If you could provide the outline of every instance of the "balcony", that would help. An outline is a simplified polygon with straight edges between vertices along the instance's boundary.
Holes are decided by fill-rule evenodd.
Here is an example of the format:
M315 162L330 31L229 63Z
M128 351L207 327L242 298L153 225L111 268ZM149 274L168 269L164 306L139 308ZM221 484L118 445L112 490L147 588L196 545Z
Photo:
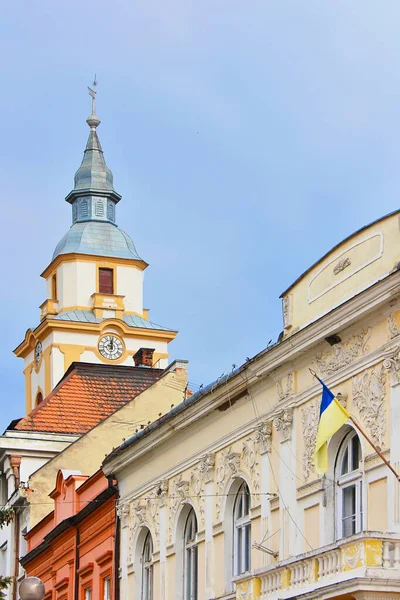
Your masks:
M338 542L259 569L252 573L235 578L237 599L246 600L260 598L260 600L283 600L291 598L314 598L319 600L343 596L360 599L371 598L400 598L400 534L384 534L377 532L364 532Z
M40 316L40 320L42 320L48 315L56 315L58 312L58 300L48 299L40 305L41 314Z
M100 318L113 317L122 319L123 314L124 310L124 300L125 296L121 295L113 294L93 293L91 297L93 301L93 308L95 316Z

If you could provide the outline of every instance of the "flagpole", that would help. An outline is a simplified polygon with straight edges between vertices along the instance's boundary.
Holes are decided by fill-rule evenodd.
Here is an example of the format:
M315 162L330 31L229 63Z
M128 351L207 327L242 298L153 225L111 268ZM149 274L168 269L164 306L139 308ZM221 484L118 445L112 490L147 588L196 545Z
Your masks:
M364 431L361 427L351 415L349 415L349 418L353 424L363 436L375 451L377 454L390 470L395 476L398 481L400 481L400 476L378 448ZM322 383L315 371L309 368L310 373L317 379Z
M355 420L351 415L350 419L354 425L360 432L382 460L395 476L398 481L400 481L400 476L395 470L389 462L380 451L373 442L367 435L361 427Z

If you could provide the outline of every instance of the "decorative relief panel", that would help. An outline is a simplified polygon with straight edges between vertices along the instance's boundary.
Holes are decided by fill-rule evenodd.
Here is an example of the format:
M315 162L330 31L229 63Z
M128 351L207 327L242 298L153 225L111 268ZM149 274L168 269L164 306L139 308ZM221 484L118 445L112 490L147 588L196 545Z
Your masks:
M310 475L314 470L314 452L319 419L320 404L319 400L315 400L309 403L301 409L302 430L304 443L303 458L303 476L305 481L308 481Z
M384 365L379 369L377 367L367 371L358 376L353 378L353 400L354 404L358 409L360 416L363 422L368 429L375 444L382 448L384 444L384 437L386 430L386 414L384 401L385 397L386 375Z
M280 401L286 400L292 397L294 393L294 372L287 374L287 377L283 378L277 382L277 391Z
M160 495L160 486L158 483L156 487L152 492L148 493L145 498L136 500L130 503L118 506L117 513L121 521L122 528L128 527L128 543L127 554L128 564L132 564L134 559L134 542L137 531L137 529L143 526L147 526L151 531L153 538L153 543L155 548L159 547L160 532L159 527L159 509L163 499Z
M198 468L205 483L210 483L214 480L215 454L213 453L209 453L202 457L199 463Z
M355 360L364 354L369 351L368 343L370 336L370 327L360 333L351 337L347 342L335 344L329 352L317 356L314 364L315 368L321 375L325 376L329 375L350 364Z
M400 348L397 348L394 354L390 357L384 360L383 366L386 370L390 371L391 377L391 385L396 385L400 383Z
M170 482L170 494L168 516L168 539L170 544L172 541L173 533L176 521L176 517L179 507L189 499L195 508L198 519L199 530L203 529L205 525L205 484L213 481L214 476L215 456L212 452L202 457L197 465L186 475L189 479L183 479L183 475L181 474Z
M292 435L293 413L293 409L287 409L280 412L273 420L273 424L275 428L280 434L280 442L282 443L290 440Z
M251 437L241 443L241 452L234 452L231 447L224 450L217 455L216 466L216 480L217 486L216 509L216 519L218 523L221 519L221 515L222 501L231 480L236 476L245 475L249 481L250 492L252 495L252 507L258 506L260 502L260 485L261 481L260 462L260 449L267 451L268 443L267 439L271 436L268 432L268 422L260 424ZM260 433L264 424L265 433ZM264 435L263 439L259 438Z
M265 421L256 426L252 436L258 451L262 456L268 452L271 452L272 444L272 421Z
M334 266L333 271L334 275L337 275L345 269L351 265L351 259L348 257L342 259Z
M288 329L292 327L292 295L290 294L282 298L283 325L284 329Z
M393 339L399 335L400 334L400 330L397 326L395 319L395 314L391 313L388 318L389 339Z

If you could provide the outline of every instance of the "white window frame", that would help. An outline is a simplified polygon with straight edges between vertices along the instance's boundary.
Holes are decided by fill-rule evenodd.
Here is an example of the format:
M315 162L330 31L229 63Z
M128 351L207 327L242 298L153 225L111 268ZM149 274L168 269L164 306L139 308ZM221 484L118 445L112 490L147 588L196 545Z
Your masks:
M92 588L93 587L89 586L85 588L84 589L84 600L92 600Z
M349 467L352 463L352 439L357 438L359 446L359 466L362 458L361 453L361 445L357 433L353 431L346 435L342 442L338 455L336 463L335 474L336 489L337 539L342 539L361 532L363 528L363 472L360 465L358 469L348 470L345 474L341 475L343 462L347 451L347 460ZM344 516L343 506L345 489L354 488L355 500L355 511L353 515ZM354 518L354 530L350 533L346 534L344 528L344 521Z
M250 492L247 483L243 482L238 490L233 507L233 575L237 576L250 571L251 567L251 528L250 505Z
M184 586L184 600L198 600L198 539L197 534L198 528L196 515L194 509L191 508L187 517L184 530L184 576L183 580ZM189 537L190 530L195 534Z
M141 600L153 600L153 544L152 537L149 530L146 535L145 539L143 543L143 547L141 557L141 568L142 572L141 585Z
M106 576L103 580L103 600L111 600L111 580L110 576Z

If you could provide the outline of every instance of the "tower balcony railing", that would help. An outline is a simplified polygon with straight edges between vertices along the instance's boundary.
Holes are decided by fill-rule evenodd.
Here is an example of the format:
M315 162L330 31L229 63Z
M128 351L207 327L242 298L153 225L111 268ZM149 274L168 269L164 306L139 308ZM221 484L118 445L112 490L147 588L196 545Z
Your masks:
M235 578L237 599L250 598L264 600L284 600L296 597L326 599L349 594L355 598L363 598L378 591L390 594L390 598L400 598L400 534L375 532L363 532L324 547L272 564Z
M42 320L48 315L56 315L58 312L58 301L53 299L48 299L40 305L41 314L40 317L41 321Z

